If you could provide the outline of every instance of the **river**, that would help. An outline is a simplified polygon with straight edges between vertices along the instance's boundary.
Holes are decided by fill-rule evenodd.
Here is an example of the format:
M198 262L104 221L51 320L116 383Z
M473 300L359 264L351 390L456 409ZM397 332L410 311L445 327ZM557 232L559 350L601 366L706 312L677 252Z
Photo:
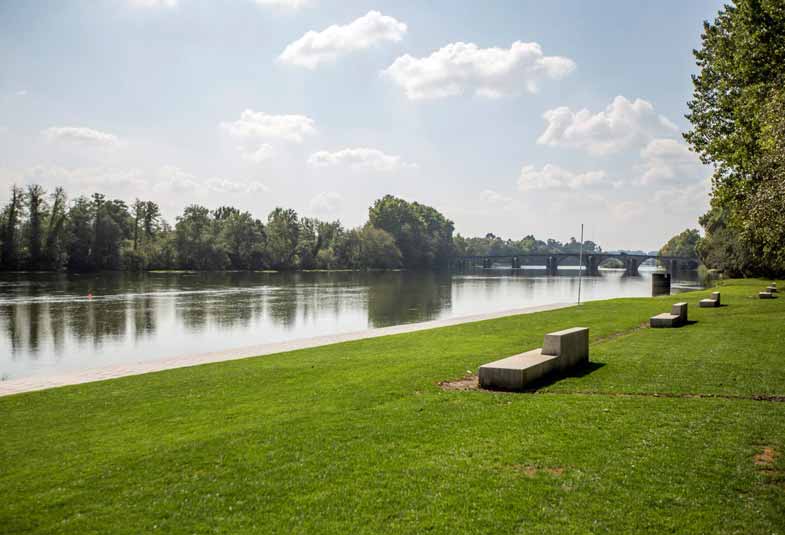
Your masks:
M0 380L46 375L170 357L400 324L498 311L552 303L576 302L578 290L577 271L563 271L557 276L544 276L544 272L502 269L479 270L461 273L405 272L202 273L114 273L86 274L9 273L0 275ZM625 277L622 271L602 270L599 277L583 277L582 285L583 300L651 295L651 271L642 266L640 277ZM685 272L675 286L697 286L695 272Z

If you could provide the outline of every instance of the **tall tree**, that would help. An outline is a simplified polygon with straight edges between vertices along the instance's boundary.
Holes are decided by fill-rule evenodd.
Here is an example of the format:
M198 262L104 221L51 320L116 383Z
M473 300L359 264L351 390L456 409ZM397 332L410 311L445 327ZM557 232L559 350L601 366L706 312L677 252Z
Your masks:
M23 199L24 195L22 189L14 185L11 189L11 198L8 204L3 210L2 233L2 265L7 269L18 269L18 256L19 250L18 235L19 223L23 206Z
M29 266L33 269L40 269L44 266L42 264L43 230L43 220L46 216L45 197L45 190L39 185L34 184L27 187L28 222L29 220L28 236Z
M780 0L738 0L720 10L714 22L705 22L701 49L694 52L700 73L693 77L694 91L687 116L693 128L684 136L704 162L715 167L711 205L723 219L722 228L737 233L742 245L733 251L751 255L743 263L745 273L763 273L777 269L771 252L785 248L775 209L758 202L770 196L766 192L777 191L785 179L781 170L768 164L774 144L770 133L776 130L776 119L782 116L782 108L777 109L785 84L785 4ZM759 217L752 219L750 211L752 207L759 208ZM706 227L708 243L713 243L710 228ZM715 247L713 252L718 255L725 247ZM717 222L717 217L707 217L706 221ZM773 217L763 214L770 211Z

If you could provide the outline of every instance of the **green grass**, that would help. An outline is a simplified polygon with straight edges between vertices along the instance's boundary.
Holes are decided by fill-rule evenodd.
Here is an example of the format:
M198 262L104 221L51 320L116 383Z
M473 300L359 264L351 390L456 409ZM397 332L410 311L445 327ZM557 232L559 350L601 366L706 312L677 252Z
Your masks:
M785 533L785 403L750 399L761 396L785 396L785 299L754 300L762 281L733 281L722 286L723 309L699 309L696 302L709 291L655 299L617 299L571 308L103 382L0 398L0 533L455 533ZM533 394L443 391L437 382L458 378L484 362L540 346L543 333L577 325L591 327L591 367L586 373L552 382ZM681 299L689 301L692 325L679 329L641 329L641 323ZM766 447L778 453L771 466L756 466L754 458Z

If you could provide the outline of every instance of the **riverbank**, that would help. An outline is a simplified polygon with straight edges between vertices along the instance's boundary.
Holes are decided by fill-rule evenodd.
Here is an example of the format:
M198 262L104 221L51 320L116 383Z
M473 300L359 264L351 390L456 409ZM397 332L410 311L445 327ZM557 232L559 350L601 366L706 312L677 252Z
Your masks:
M632 298L590 302L581 306L300 350L294 352L179 369L0 398L0 488L0 527L14 533L163 532L167 533L480 532L583 533L587 532L776 533L785 531L785 402L785 341L781 336L785 300L761 301L755 298L762 281L727 281L721 288L725 308L697 309L696 302L710 291L693 292L662 298ZM591 328L591 366L578 375L547 384L535 394L492 393L475 390L445 390L438 384L470 375L482 363L540 345L543 333L577 325ZM693 324L674 330L644 328L646 319L677 300L688 300Z
M35 376L9 380L0 380L0 397L10 395L93 382L180 368L274 354L312 348L339 343L414 332L517 315L530 314L573 306L572 304L556 303L549 305L534 306L518 309L399 325L288 341L243 347L205 353L200 353L150 361L132 362L125 364L39 377Z

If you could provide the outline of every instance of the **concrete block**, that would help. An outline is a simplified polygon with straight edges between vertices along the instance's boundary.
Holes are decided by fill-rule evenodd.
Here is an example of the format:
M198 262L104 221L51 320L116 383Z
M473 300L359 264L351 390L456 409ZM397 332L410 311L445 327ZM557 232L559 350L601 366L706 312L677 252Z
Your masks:
M776 287L777 286L770 286L766 289L771 293L777 293L778 291Z
M509 357L480 366L479 371L479 383L480 387L505 390L523 390L527 385L539 380L552 373L562 371L588 362L589 354L589 328L577 327L551 333L545 335L542 348Z
M525 353L509 357L483 365L479 369L479 383L481 387L506 390L522 390L526 385L538 380L557 370L559 357L554 355L543 355L541 349L537 349Z
M768 291L763 291L758 293L758 295L760 299L773 299L774 297L773 293Z
M688 319L688 304L685 302L679 302L681 303L676 303L672 305L671 314L679 316L679 324L685 324Z
M717 300L713 299L702 299L699 303L699 307L702 308L710 308L717 307L719 306L719 302Z
M658 328L675 327L680 325L680 316L676 314L664 313L657 315L650 318L650 327L654 328Z
M721 303L721 296L720 292L713 292L711 295L711 299L716 300L718 307Z
M564 330L546 334L544 338L542 352L545 355L555 355L560 357L560 369L563 370L587 363L589 359L589 329L582 327L576 327Z

